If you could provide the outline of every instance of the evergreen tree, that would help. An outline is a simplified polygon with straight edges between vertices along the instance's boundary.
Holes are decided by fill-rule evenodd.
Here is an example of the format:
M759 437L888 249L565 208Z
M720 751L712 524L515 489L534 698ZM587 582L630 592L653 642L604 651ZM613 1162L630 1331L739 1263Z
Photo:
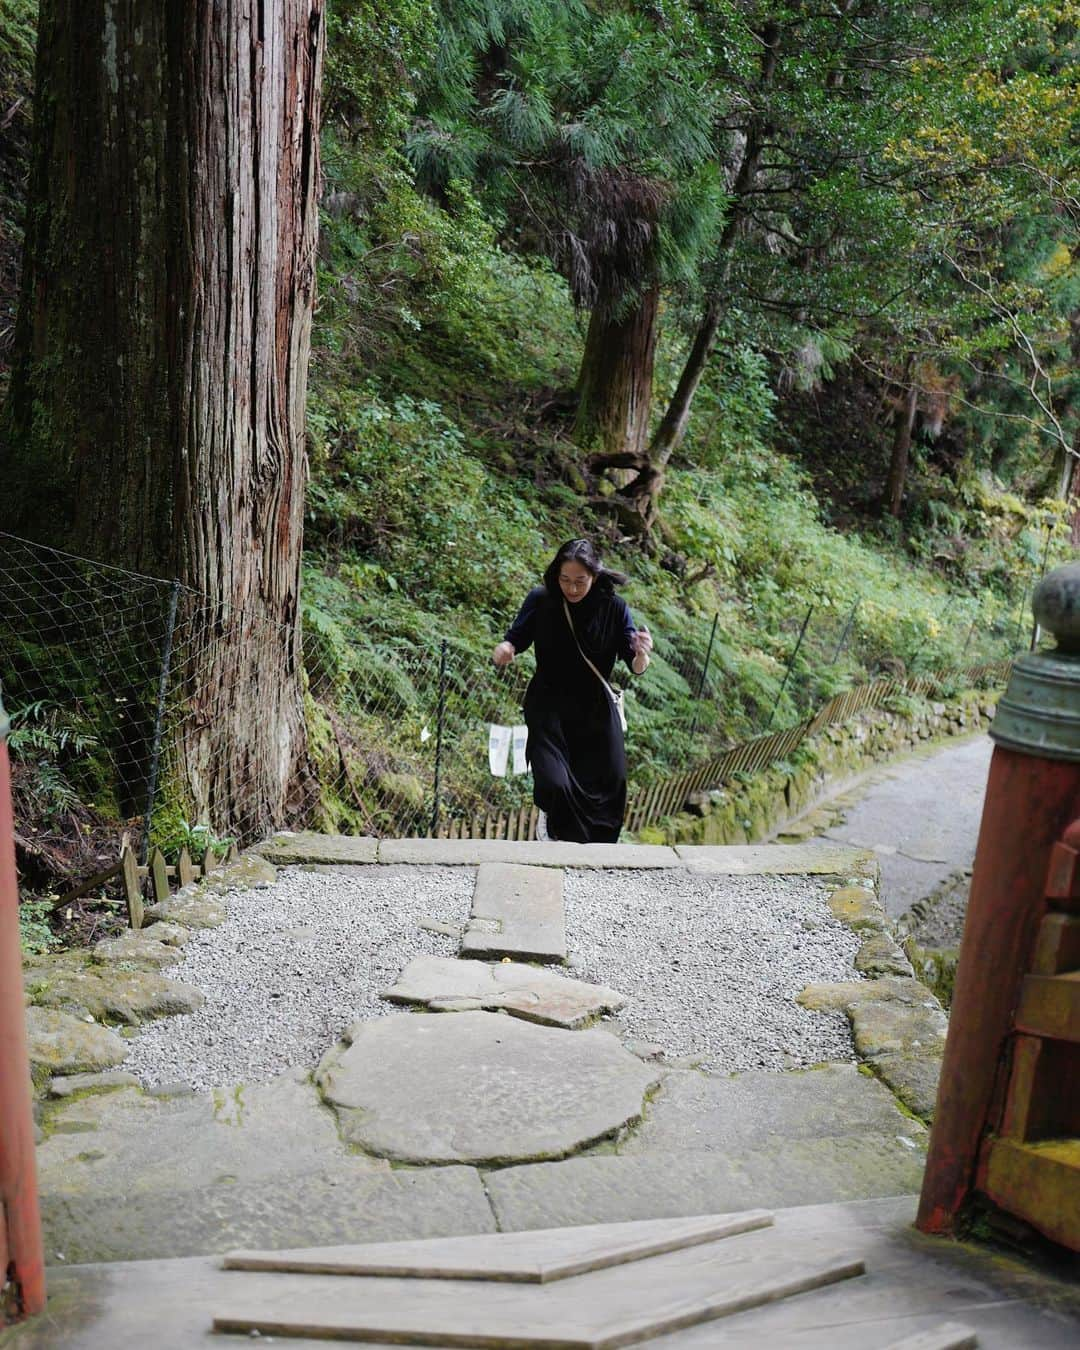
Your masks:
M304 483L304 410L314 274L320 73L324 38L322 0L287 0L269 7L214 0L167 7L94 0L43 0L40 10L32 181L15 357L2 437L3 528L122 567L184 582L181 617L201 658L192 701L180 721L182 785L193 818L249 837L281 822L306 765L298 597Z

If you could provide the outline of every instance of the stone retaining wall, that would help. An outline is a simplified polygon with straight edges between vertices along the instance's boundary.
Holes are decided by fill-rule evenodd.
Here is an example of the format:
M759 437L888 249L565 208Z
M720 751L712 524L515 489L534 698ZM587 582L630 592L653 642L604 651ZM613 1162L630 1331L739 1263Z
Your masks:
M933 741L973 733L987 727L993 718L998 691L967 691L948 701L917 702L910 712L869 709L846 723L829 725L802 743L794 766L776 765L741 782L693 795L684 812L637 831L637 842L657 844L744 844L766 839L791 819L804 813L839 783L862 772L875 764Z

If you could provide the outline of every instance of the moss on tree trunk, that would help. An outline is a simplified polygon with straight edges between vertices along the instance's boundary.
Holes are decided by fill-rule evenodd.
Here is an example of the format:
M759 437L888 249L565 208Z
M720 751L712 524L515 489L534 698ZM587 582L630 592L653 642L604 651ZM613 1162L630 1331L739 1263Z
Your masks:
M177 676L182 696L173 751L193 813L220 831L255 833L283 820L306 767L298 603L305 460L303 432L317 225L318 105L323 43L323 0L282 0L272 7L220 0L149 6L141 0L43 0L40 13L35 138L24 272L11 392L5 413L2 471L8 488L5 529L154 576L174 577L201 594L181 598Z

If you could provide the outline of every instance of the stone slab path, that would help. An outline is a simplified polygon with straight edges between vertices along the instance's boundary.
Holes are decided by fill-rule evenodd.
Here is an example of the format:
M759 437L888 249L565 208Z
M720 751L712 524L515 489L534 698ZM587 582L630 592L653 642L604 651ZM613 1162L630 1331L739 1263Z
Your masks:
M517 961L482 962L426 956L404 966L388 996L463 1010L435 1017L402 1012L354 1025L326 1054L314 1078L301 1067L259 1086L239 1085L197 1093L174 1087L144 1093L123 1076L87 1083L67 1096L60 1082L38 1158L51 1261L177 1256L238 1246L294 1245L687 1216L796 1201L810 1203L910 1192L919 1185L925 1130L902 1113L883 1084L843 1063L804 1073L708 1075L687 1064L656 1062L659 1047L619 1038L617 1023L567 1031L502 1015L509 1010L578 1027L600 1009L618 1007L620 993ZM714 928L723 921L709 884L730 891L733 877L813 871L861 898L852 913L875 937L881 920L871 901L872 864L855 849L794 846L750 849L713 847L658 851L675 866L652 873L660 890L647 903L659 914L671 903L704 905ZM491 861L486 841L403 841L426 863L442 858L444 842L458 844L458 868L477 868L481 894L473 910L491 915L508 894L521 903L538 893L544 922L562 902L562 868ZM310 883L322 898L328 871L362 881L408 872L387 840L368 855L387 862L356 863L357 844L286 835L282 846L315 870ZM537 845L549 863L568 858L575 878L595 877L595 854L578 846ZM638 922L627 879L643 872L618 872L621 924ZM521 1006L483 1012L475 1006L500 1001ZM440 883L462 889L445 864ZM271 893L259 891L245 904L268 904ZM629 847L618 858L637 862L639 850ZM198 940L213 945L221 940L215 929Z
M619 1011L627 1000L613 989L562 976L542 967L509 960L491 964L483 961L420 956L409 963L393 986L383 992L382 997L393 1002L424 1006L435 1012L457 1012L474 1010L503 1011L526 1020L570 1030L589 1024L602 1014Z
M564 963L567 957L567 945L562 870L508 863L487 862L478 866L470 918L461 940L461 955L466 958L504 958L545 963Z
M595 1143L641 1118L644 1095L659 1085L660 1075L602 1031L561 1031L486 1012L468 1011L440 1017L403 1016L359 1024L350 1034L350 1043L330 1052L314 1075L326 1101L336 1109L345 1141L378 1156L415 1164L473 1163L487 1166L517 1161L562 1157Z

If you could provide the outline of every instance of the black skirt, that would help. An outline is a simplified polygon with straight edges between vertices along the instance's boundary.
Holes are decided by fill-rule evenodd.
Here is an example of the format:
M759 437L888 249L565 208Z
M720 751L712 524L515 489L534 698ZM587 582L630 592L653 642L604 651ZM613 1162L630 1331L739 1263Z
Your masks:
M534 801L546 813L549 835L569 842L617 842L626 807L626 760L621 722L611 697L583 657L578 642L606 679L620 655L629 663L632 658L633 622L625 602L615 593L594 588L582 601L570 606L575 631L567 623L561 596L549 596L542 587L531 592L506 636L519 653L535 640L537 670L525 697L524 714L528 729L527 755L534 777Z
M622 728L612 701L595 676L588 672L601 696L578 696L548 688L534 678L525 701L525 716L528 729L527 755L534 775L534 801L546 814L550 837L575 842L618 842L626 805L626 764Z

